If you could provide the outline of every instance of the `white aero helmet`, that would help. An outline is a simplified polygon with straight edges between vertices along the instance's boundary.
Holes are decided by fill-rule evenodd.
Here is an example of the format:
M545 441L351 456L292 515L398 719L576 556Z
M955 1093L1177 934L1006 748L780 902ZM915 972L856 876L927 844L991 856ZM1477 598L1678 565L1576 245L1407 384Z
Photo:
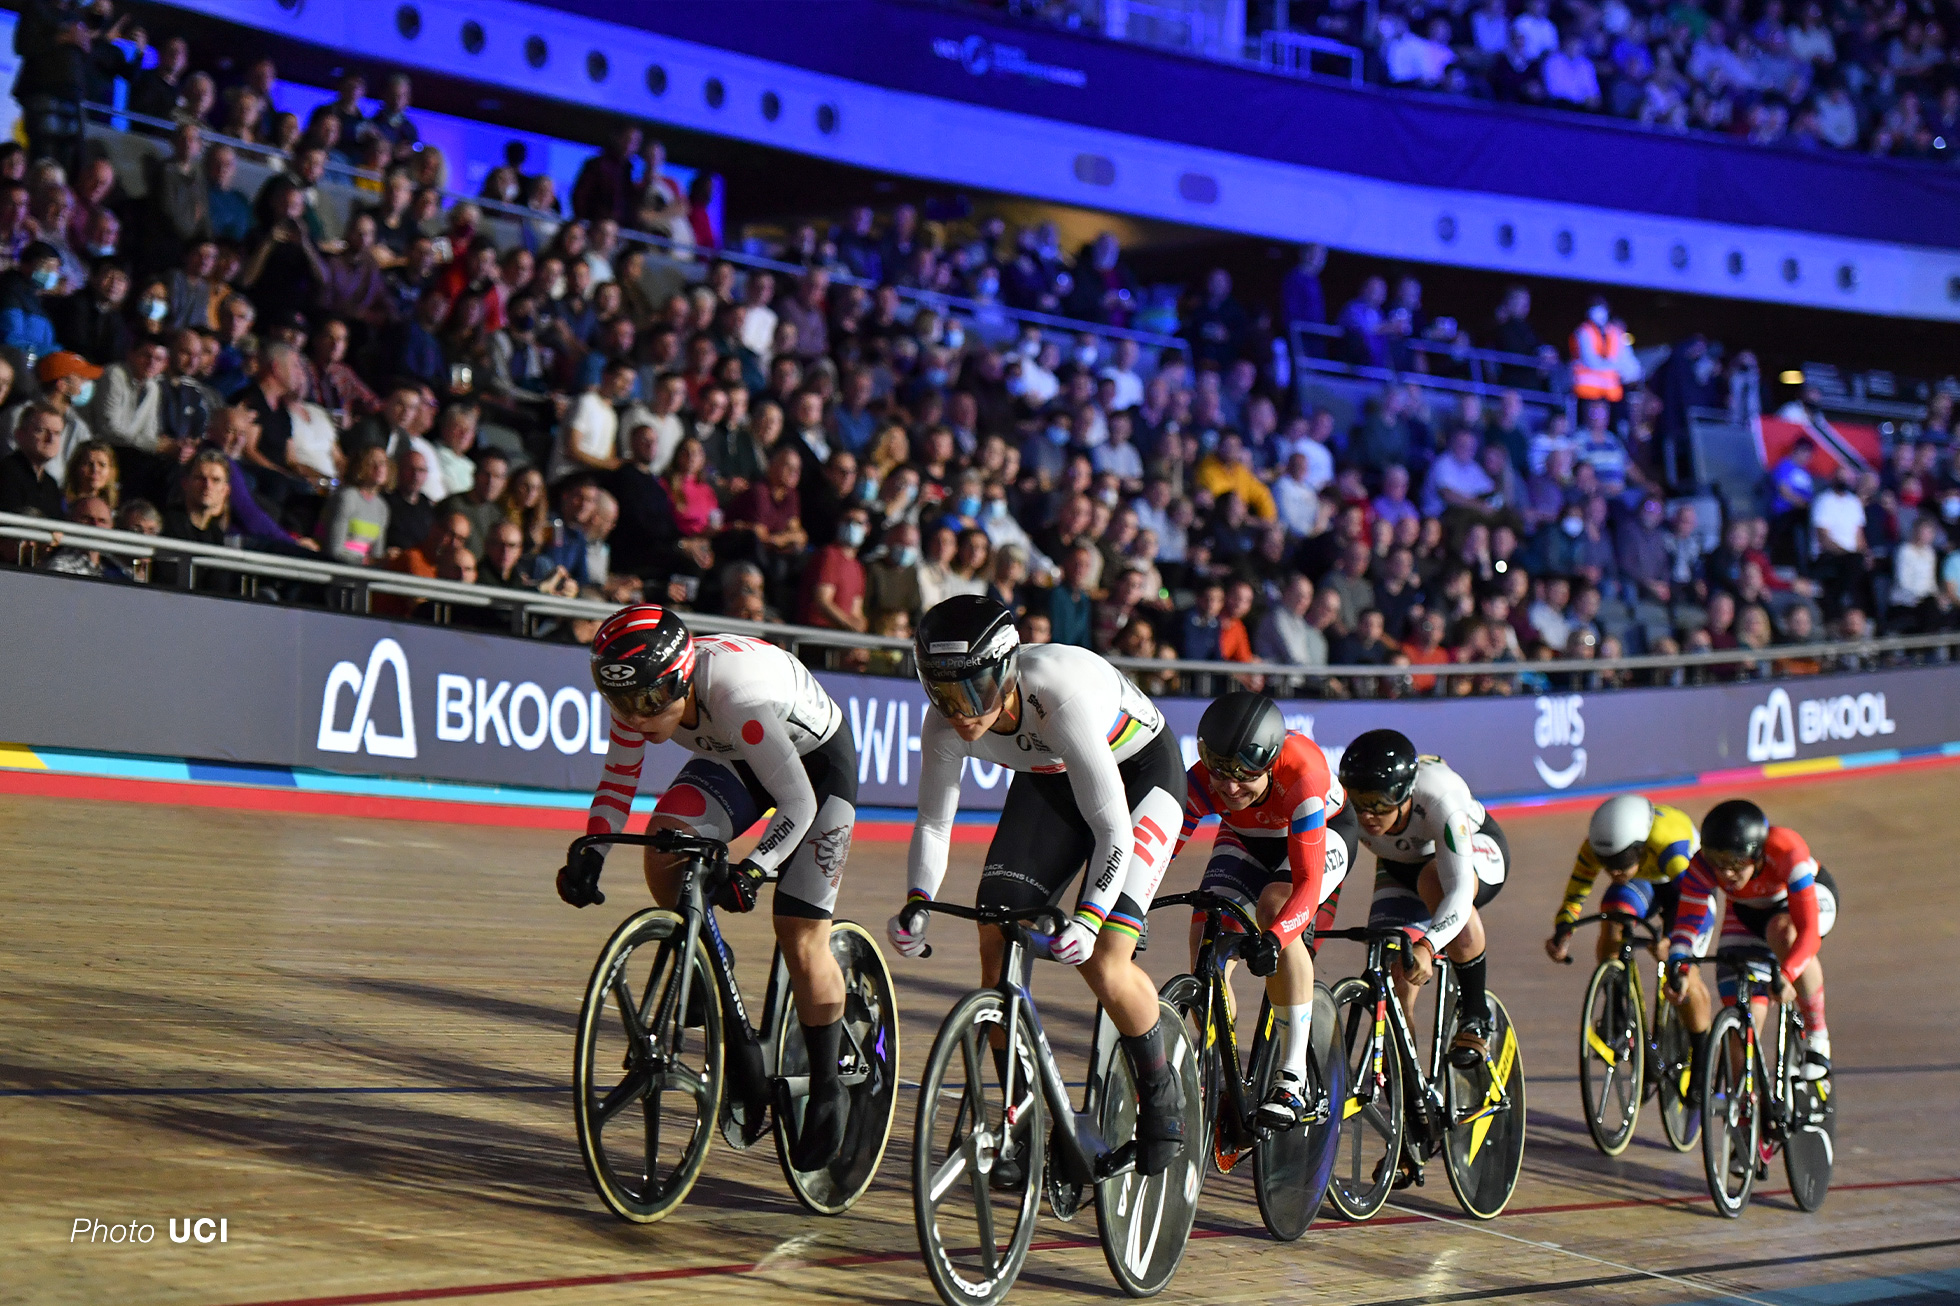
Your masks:
M1594 853L1611 868L1616 861L1622 870L1638 856L1637 849L1648 838L1656 815L1653 805L1645 796L1629 794L1609 798L1595 810L1589 825L1587 840Z

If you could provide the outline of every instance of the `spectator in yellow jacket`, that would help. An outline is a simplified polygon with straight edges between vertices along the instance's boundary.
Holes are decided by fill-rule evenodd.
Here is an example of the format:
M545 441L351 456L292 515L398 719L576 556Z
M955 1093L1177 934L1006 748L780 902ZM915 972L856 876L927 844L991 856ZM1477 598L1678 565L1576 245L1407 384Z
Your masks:
M1241 437L1229 433L1222 436L1217 450L1199 463L1195 476L1197 485L1217 499L1228 493L1236 493L1255 517L1268 522L1276 518L1276 506L1270 490L1249 465Z

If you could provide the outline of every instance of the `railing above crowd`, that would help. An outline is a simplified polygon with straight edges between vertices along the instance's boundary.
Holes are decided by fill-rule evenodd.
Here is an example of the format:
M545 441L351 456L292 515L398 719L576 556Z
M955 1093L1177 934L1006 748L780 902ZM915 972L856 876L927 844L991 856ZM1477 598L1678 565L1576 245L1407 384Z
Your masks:
M1960 630L1938 633L1683 654L1410 665L1323 665L1108 657L1148 692L1158 696L1211 696L1239 685L1290 698L1419 698L1666 687L1738 680L1760 680L1954 661ZM18 565L35 567L57 549L83 550L116 559L128 581L189 591L206 587L214 573L236 582L228 595L248 600L277 596L283 602L361 615L375 614L374 597L389 596L414 604L409 618L446 626L458 624L460 613L491 614L495 623L472 622L532 637L559 623L579 643L601 622L615 611L614 604L339 565L306 555L286 556L0 512L0 538L19 548ZM680 613L691 628L704 633L736 633L769 640L816 666L911 676L911 640L776 622L760 622L692 611ZM77 583L106 583L77 575Z

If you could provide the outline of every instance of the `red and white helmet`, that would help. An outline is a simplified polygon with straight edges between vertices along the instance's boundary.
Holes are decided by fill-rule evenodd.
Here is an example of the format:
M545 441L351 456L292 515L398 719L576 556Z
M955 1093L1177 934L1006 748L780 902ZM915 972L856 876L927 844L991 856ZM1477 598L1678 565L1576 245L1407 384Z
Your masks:
M695 647L689 631L675 612L654 604L636 604L621 609L601 625L593 640L591 669L595 685L622 716L643 717L655 715L689 692L695 665Z

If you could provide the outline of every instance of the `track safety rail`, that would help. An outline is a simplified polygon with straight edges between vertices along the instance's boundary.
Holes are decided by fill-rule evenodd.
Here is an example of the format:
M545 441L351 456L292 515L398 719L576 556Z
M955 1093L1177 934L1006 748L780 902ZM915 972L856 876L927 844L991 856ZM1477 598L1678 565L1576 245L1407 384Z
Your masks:
M613 603L402 574L335 563L300 552L271 553L63 523L37 517L0 513L0 538L39 548L68 545L131 560L181 562L178 586L192 589L199 571L325 587L329 606L366 613L373 594L396 595L441 605L437 621L446 623L448 606L508 612L513 633L529 634L536 619L603 620L617 609ZM1111 656L1108 661L1143 681L1167 675L1200 693L1224 688L1223 679L1271 678L1277 696L1326 696L1329 682L1407 682L1416 677L1435 677L1435 694L1447 696L1449 682L1466 676L1518 683L1524 677L1549 680L1614 672L1683 674L1731 666L1815 659L1834 664L1927 656L1944 663L1960 643L1960 631L1932 634L1679 655L1513 662L1450 663L1401 667L1333 665L1311 667L1261 662L1185 661ZM850 650L911 652L911 640L781 623L754 622L707 613L682 612L690 628L706 633L733 633L762 638L797 653Z

